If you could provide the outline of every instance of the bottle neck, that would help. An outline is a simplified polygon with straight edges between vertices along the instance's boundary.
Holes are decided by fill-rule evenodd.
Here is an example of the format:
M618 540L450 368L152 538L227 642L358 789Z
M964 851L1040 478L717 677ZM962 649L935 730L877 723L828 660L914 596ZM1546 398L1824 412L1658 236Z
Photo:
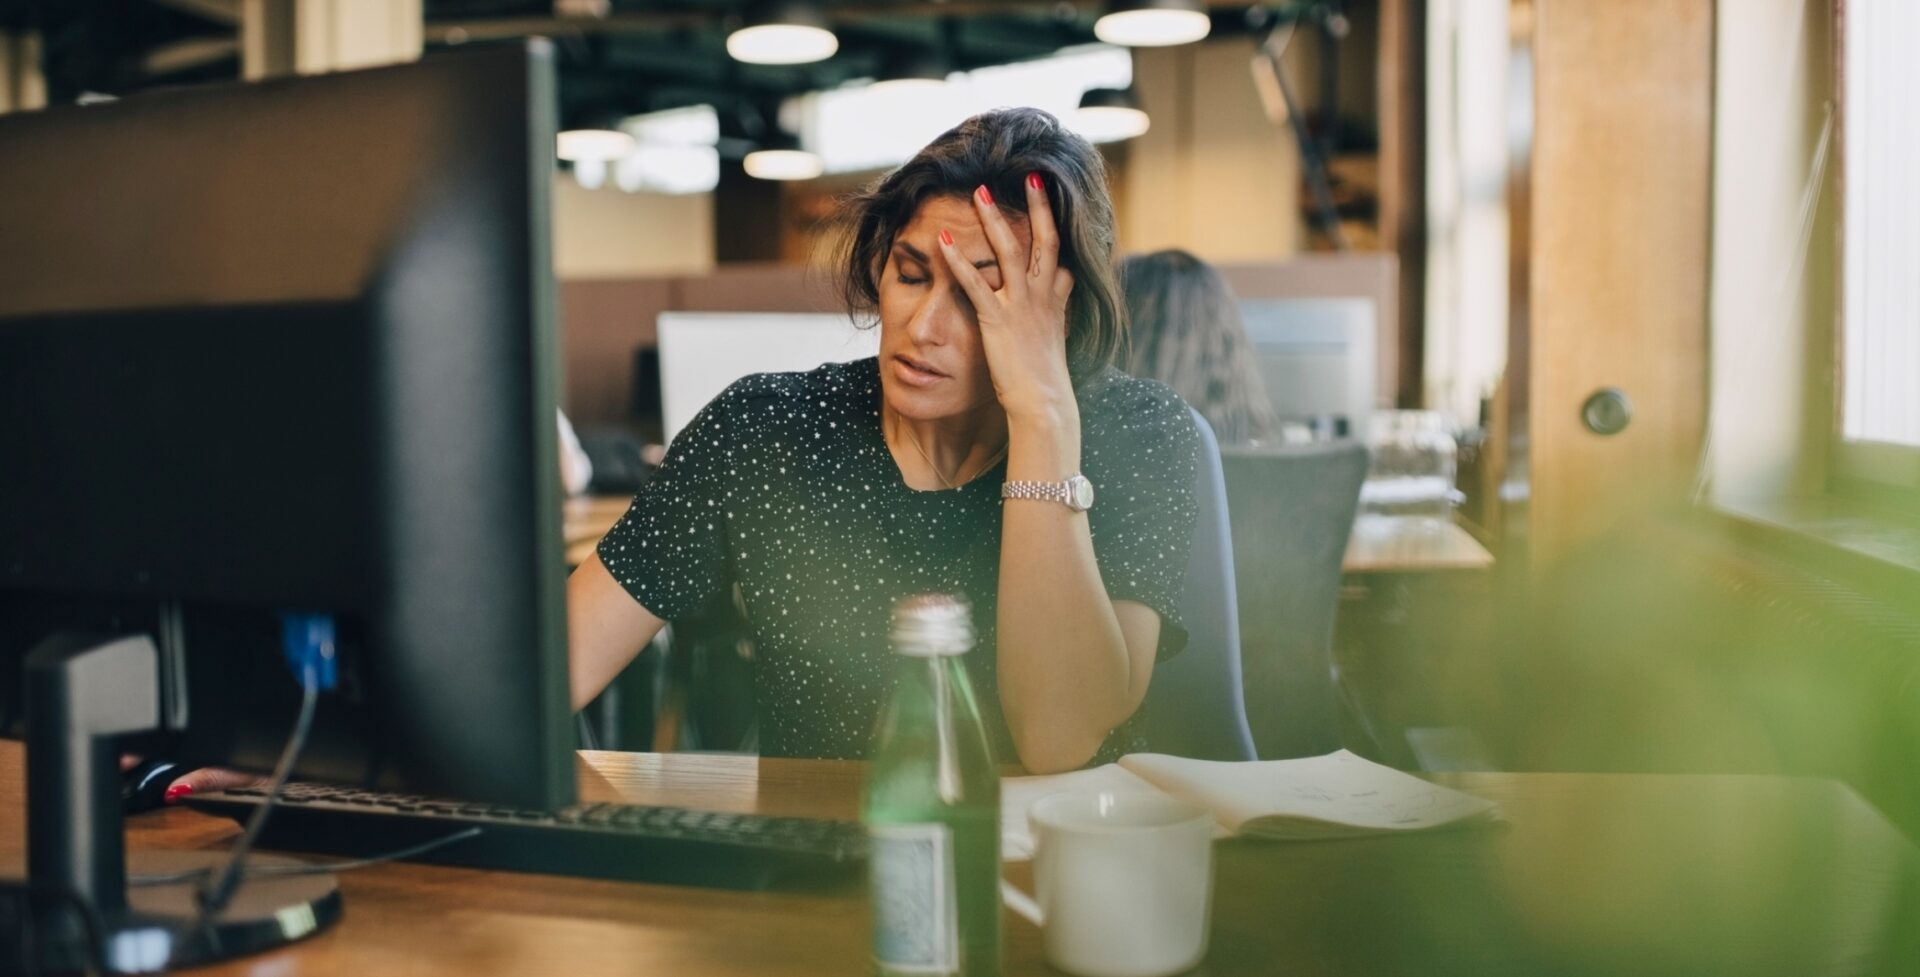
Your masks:
M882 767L899 759L897 755L918 755L931 762L937 793L950 804L978 792L969 785L982 769L991 777L991 759L972 689L961 655L923 656L898 655L895 686L873 760Z
M899 655L896 667L896 683L895 696L903 710L933 722L935 728L946 733L952 729L957 700L964 696L969 706L971 697L959 656L921 656Z

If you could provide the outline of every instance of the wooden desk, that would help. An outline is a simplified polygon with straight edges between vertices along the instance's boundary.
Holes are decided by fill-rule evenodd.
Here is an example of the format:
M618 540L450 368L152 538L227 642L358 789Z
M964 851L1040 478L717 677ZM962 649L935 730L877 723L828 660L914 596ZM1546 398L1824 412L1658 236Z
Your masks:
M1366 574L1487 569L1495 559L1474 537L1452 521L1433 517L1362 515L1357 518L1343 560L1343 571L1350 574Z
M1467 773L1438 779L1502 802L1509 827L1398 838L1286 844L1221 843L1211 952L1196 975L1281 977L1472 974L1772 975L1902 973L1920 966L1920 855L1867 804L1835 782L1763 777ZM304 944L194 973L264 977L476 974L633 975L865 975L866 903L858 890L840 894L750 894L395 864L342 874L346 916L339 925ZM687 804L728 810L848 816L854 812L861 766L844 762L602 753L581 755L582 794L588 799ZM129 835L133 847L218 848L238 833L229 823L180 809L134 818ZM20 745L0 742L0 787L15 799L0 815L0 858L23 859ZM1036 929L1009 915L1006 974L1046 976Z
M568 567L578 566L590 558L600 540L626 512L632 501L632 496L580 496L567 499L563 510L563 536Z

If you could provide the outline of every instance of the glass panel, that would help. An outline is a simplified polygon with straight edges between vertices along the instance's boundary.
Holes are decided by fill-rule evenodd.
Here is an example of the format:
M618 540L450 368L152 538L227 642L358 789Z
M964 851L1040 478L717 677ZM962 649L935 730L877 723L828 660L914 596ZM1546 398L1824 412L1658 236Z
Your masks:
M1920 5L1908 0L1849 0L1845 12L1844 125L1845 160L1843 374L1842 432L1846 440L1920 446L1920 179L1920 97L1920 62L1911 51L1913 40L1920 37Z

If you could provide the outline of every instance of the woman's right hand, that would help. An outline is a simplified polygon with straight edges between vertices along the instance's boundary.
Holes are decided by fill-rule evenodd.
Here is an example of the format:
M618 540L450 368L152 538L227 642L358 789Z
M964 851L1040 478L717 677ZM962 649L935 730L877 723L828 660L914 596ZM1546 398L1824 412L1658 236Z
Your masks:
M165 801L170 804L189 794L264 785L268 779L258 775L220 768L200 768L187 773L175 779L165 792Z

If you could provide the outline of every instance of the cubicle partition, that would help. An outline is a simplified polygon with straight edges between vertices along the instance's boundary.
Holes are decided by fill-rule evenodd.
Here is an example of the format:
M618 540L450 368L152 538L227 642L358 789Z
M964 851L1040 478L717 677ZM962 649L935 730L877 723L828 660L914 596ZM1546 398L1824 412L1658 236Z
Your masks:
M577 426L613 425L640 428L657 435L657 406L635 404L636 362L642 352L657 348L659 314L670 311L831 313L845 310L828 274L801 266L774 264L728 265L703 275L561 281L560 299L565 371L562 405ZM643 387L657 397L658 388L649 377Z
M1298 255L1283 261L1220 264L1218 269L1244 304L1291 300L1362 300L1370 305L1374 331L1370 352L1374 359L1373 406L1389 408L1399 406L1403 398L1419 399L1417 359L1403 353L1399 314L1398 259L1391 251L1356 253L1319 253ZM1417 372L1409 379L1402 365L1410 359Z

